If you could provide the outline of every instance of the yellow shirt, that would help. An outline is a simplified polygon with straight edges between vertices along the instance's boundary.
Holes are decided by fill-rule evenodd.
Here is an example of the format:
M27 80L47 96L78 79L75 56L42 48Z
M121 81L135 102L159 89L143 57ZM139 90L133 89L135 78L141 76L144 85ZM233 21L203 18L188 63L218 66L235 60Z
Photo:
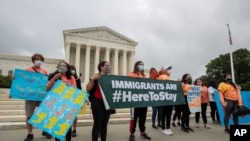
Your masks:
M230 84L223 82L222 81L219 85L218 90L220 95L220 99L222 104L225 104L225 99L231 100L235 100L239 102L237 103L240 105L242 105L242 102L240 93L239 89L236 88L236 89Z

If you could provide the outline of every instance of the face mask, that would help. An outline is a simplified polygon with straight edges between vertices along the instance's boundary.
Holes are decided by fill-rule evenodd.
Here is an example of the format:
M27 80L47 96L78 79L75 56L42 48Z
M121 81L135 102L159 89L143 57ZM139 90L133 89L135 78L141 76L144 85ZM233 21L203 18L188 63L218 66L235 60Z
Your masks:
M64 66L59 66L57 69L58 72L61 73L66 73L67 72L67 68Z
M71 70L71 74L74 75L76 74L76 71L75 70Z
M227 80L227 82L232 82L232 80L233 79L229 78L225 80Z
M43 62L39 60L35 60L34 63L34 64L36 67L40 67L42 63Z
M138 68L139 71L144 71L144 66L143 65L139 65Z
M108 73L112 72L111 71L111 66L105 66L105 71Z

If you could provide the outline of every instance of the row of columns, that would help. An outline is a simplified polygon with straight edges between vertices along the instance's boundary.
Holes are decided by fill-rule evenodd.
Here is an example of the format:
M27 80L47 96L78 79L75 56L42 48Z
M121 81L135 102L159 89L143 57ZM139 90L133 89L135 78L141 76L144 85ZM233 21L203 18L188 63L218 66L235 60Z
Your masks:
M69 56L73 54L71 54L71 48L74 46L71 46L71 43L66 43L65 50L65 61L70 62L74 62L77 72L84 71L84 79L84 83L88 82L89 79L91 74L90 73L91 64L90 60L93 59L94 59L94 67L92 68L97 68L98 63L99 65L100 57L101 47L96 46L86 45L82 46L81 44L76 44L75 46L76 50L75 55L75 60L69 60L73 58ZM105 56L104 60L109 61L112 66L112 70L113 70L112 74L117 75L128 75L128 71L132 71L132 69L134 62L134 57L135 51L133 50L119 50L119 49L104 47L106 48L101 48L105 50ZM111 49L112 50L114 50L114 57L110 58ZM82 55L86 58L84 58L85 62L80 62L81 58L81 55ZM94 50L95 54L92 58L90 55L91 55L91 50ZM85 49L85 54L82 54L81 53L81 49ZM122 55L120 59L119 58L119 51L123 52L122 53L121 55ZM84 65L84 70L81 70L80 67L83 67L81 64L85 64ZM119 63L123 63L121 64L119 66ZM119 71L120 68L120 73Z

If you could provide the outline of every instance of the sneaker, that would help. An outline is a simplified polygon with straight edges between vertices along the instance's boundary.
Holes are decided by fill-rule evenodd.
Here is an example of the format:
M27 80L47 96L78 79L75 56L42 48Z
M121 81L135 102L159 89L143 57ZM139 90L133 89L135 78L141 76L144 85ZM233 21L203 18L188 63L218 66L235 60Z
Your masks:
M168 129L164 129L163 131L162 129L162 133L166 135L172 135L170 134Z
M29 141L33 140L33 134L28 134L26 138L25 137L24 141Z
M196 123L196 128L199 128L199 123Z
M225 128L224 131L229 134L230 134L230 129L229 128Z
M176 127L176 125L173 121L172 126L175 127Z
M72 137L76 137L76 130L73 130L71 134Z
M190 131L194 132L195 131L191 128L189 127L185 128Z
M161 127L163 127L159 124L156 126Z
M146 133L141 133L141 137L142 139L146 139L151 140L151 136L150 138Z
M135 139L135 138L134 134L131 134L129 138L129 141L134 141Z
M176 123L178 124L176 125L181 126L181 123L179 122Z
M181 130L187 133L189 133L189 130L187 128L183 127L181 127Z
M172 129L167 129L169 134L171 135L175 134L170 130Z
M152 128L157 129L159 129L154 125L152 125Z
M204 128L209 129L211 128L206 124L205 123Z

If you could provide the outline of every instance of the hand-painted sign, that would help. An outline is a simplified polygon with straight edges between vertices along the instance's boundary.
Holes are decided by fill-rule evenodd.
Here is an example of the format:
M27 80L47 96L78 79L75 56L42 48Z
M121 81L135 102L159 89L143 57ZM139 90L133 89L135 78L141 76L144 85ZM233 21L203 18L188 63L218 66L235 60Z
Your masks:
M45 98L42 102L39 107L29 120L29 123L38 128L44 131L61 140L63 140L68 130L71 126L76 117L87 99L89 94L85 91L83 91L65 83L60 80L57 80L53 87L49 90Z
M10 95L12 98L29 100L42 101L45 97L47 92L46 91L46 86L48 79L49 78L45 75L40 73L32 72L24 70L19 69L15 69L14 74L14 78L12 81L11 87L10 90Z

